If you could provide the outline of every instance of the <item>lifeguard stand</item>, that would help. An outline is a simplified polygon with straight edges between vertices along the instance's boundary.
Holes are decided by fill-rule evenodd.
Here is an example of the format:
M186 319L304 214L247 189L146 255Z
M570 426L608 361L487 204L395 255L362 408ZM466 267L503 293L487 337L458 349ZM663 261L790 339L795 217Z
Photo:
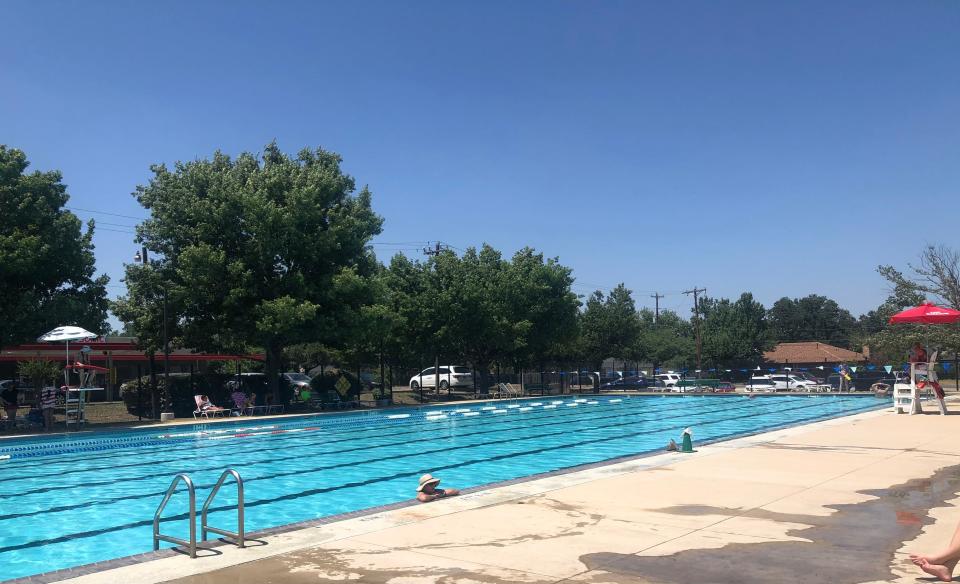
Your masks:
M65 413L65 423L68 429L73 424L78 430L86 421L84 412L88 393L96 391L103 391L104 387L93 387L94 376L98 373L108 373L109 369L89 364L78 360L71 367L68 363L67 369L73 368L79 375L80 383L78 387L66 386Z
M928 362L910 362L910 378L902 381L898 380L894 385L893 397L895 413L919 414L923 413L921 402L921 385L930 386L934 393L941 415L946 415L947 411L944 399L936 392L937 376L935 370L938 352L934 351Z

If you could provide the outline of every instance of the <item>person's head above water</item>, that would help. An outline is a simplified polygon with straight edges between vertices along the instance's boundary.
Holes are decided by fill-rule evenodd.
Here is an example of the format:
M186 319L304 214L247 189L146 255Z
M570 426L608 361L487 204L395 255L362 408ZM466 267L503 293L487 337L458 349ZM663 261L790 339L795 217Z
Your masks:
M433 491L440 482L440 479L434 477L430 474L426 474L421 476L419 481L419 485L417 489L418 492L425 492L429 493Z

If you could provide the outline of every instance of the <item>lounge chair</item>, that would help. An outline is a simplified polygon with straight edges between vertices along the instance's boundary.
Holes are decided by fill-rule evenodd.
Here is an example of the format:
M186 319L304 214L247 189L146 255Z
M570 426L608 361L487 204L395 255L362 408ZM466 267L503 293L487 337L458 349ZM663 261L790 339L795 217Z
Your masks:
M521 397L523 393L521 389L517 388L512 384L508 383L498 383L497 388L496 397L501 398L508 398Z
M202 403L202 395L196 395L194 396L196 407L193 413L193 418L210 418L210 413L215 417L220 416L222 417L225 410L221 408L213 409L202 409L201 405Z

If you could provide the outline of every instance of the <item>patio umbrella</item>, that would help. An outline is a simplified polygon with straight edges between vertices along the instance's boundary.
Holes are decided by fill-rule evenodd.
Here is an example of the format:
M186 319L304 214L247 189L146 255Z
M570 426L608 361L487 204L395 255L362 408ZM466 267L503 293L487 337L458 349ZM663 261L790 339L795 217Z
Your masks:
M890 317L889 324L906 323L937 324L947 324L960 322L960 311L948 308L940 307L934 305L930 302L925 302L919 306L905 310Z
M66 363L69 368L69 342L72 340L83 340L95 338L100 336L77 326L61 326L50 331L36 339L40 342L53 342L66 341ZM66 385L69 385L67 377L69 369L65 369L64 373Z

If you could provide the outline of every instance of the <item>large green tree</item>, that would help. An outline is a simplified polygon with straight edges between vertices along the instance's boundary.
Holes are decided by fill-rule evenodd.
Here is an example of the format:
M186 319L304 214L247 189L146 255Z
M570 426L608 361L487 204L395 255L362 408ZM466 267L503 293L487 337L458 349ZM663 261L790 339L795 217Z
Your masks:
M265 353L267 374L275 396L283 346L310 341L339 345L358 331L360 308L372 300L367 278L376 265L368 245L372 236L380 232L382 221L371 208L371 194L365 186L357 192L354 179L342 171L340 155L319 148L301 150L295 158L287 155L271 142L260 156L248 152L234 158L218 151L212 158L151 167L153 176L147 185L138 187L133 195L151 214L138 228L138 239L154 254L147 266L129 265L125 274L130 293L116 305L116 314L145 338L155 340L162 326L157 326L157 290L164 290L168 298L169 325L179 344L199 349L240 351L260 347Z
M847 310L840 307L836 301L820 295L810 295L799 299L781 298L768 311L767 320L773 341L782 342L805 341L820 341L843 347L849 347L856 332L856 320Z
M655 368L676 368L695 360L695 340L692 324L673 311L661 310L658 318L652 310L646 308L638 311L639 333L629 354L630 358L640 362L650 362Z
M702 298L700 306L702 316L702 354L717 366L744 361L753 361L759 358L764 350L769 349L771 344L767 330L766 311L763 305L755 300L751 293L743 293L734 303L727 299Z
M399 361L418 366L433 362L438 353L447 361L461 358L478 369L481 387L487 387L489 369L494 362L506 362L516 365L547 359L574 336L578 302L576 295L571 291L572 277L569 269L529 248L520 249L509 261L488 244L478 249L470 247L461 255L445 249L424 262L413 262L401 255L395 256L385 274L382 296L383 309L370 314L386 333L385 351Z
M636 345L640 337L641 329L635 304L630 290L621 283L607 295L598 290L589 297L580 318L581 349L583 356L594 370L599 370L604 359L609 357L622 358L632 358L636 351Z
M92 220L84 227L76 216L64 208L69 198L59 171L27 172L29 163L23 151L0 145L0 270L0 347L31 340L59 325L77 325L101 334L107 329L107 275L95 276L94 247L92 241L94 225Z

